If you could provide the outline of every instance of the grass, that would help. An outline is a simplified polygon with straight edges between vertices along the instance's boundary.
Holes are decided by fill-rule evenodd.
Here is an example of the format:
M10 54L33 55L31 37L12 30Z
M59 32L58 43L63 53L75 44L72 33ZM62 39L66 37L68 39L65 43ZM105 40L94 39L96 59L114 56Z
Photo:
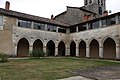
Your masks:
M0 63L0 77L2 77L2 80L52 80L59 79L67 77L74 76L70 71L75 70L81 70L88 69L93 67L106 66L115 65L119 64L119 62L107 61L93 60L87 59L71 58L43 58L41 59L25 59L17 60L19 59L15 60L9 60L9 62L5 63Z

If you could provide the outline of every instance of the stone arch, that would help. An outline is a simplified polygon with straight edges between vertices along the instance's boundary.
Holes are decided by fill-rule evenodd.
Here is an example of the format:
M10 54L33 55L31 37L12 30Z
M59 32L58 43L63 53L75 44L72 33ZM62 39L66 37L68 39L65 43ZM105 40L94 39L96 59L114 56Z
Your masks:
M39 39L38 39L34 41L33 46L33 50L42 50L43 52L43 42Z
M90 45L90 57L93 58L98 59L99 57L99 42L95 39L94 39L90 42L89 47Z
M110 38L114 40L117 47L119 44L119 39L118 41L115 37L109 36L106 36L103 38L102 39L101 43L102 41L102 47L104 43L107 38Z
M58 56L65 56L65 49L66 51L65 47L66 49L65 44L62 40L58 45Z
M73 40L70 44L70 56L75 57L76 55L76 44Z
M83 40L82 39L79 43L79 55L81 58L85 58L86 56L86 42Z
M115 40L109 37L105 39L103 43L103 58L108 59L116 59L116 42L114 41Z
M51 40L47 42L47 47L46 45L48 56L54 56L55 54L55 43Z
M17 56L20 57L27 57L29 54L29 42L26 38L22 38L18 41L17 46Z
M31 42L29 37L25 36L21 36L17 38L19 39L16 40L16 44L18 44L19 40L23 38L25 38L29 43L30 45Z
M37 40L39 39L43 44L44 42L44 40L40 37L36 37L33 41L33 43Z
M100 45L100 43L99 39L93 37L88 40L88 45L90 45L90 43L94 40L96 40Z

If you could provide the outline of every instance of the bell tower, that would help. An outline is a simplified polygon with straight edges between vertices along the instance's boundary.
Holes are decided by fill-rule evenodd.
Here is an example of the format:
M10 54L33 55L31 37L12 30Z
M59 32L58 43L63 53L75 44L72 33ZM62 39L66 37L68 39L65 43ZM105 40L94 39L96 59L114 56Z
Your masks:
M106 12L106 0L84 0L84 6L87 7L91 7L88 9L93 9L91 8L95 9L93 11L96 9L98 14L102 15L105 10ZM93 8L93 6L94 6L94 7Z

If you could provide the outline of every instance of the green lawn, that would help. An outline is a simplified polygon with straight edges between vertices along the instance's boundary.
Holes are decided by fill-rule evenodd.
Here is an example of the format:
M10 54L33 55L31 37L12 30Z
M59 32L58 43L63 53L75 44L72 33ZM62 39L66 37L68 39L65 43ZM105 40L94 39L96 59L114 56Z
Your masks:
M0 63L0 77L2 77L2 80L52 80L68 77L72 76L74 75L70 73L70 71L75 70L81 70L91 68L91 67L106 66L112 65L119 64L119 62L106 61L94 60L87 59L71 58L45 58L41 59L29 59L13 60L9 60L9 62L5 63Z

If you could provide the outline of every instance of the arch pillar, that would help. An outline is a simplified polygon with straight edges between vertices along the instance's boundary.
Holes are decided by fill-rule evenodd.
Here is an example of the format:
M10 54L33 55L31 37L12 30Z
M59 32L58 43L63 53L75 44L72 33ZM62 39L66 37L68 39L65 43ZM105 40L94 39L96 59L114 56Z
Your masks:
M55 56L58 56L58 47L55 47Z
M55 45L55 55L53 56L58 56L58 40Z
M102 59L103 59L103 46L99 46L99 58Z
M65 56L70 56L70 44L68 42L64 45L66 46L65 49L66 47Z
M76 45L76 57L79 57L79 45Z
M116 60L120 60L120 45L118 46L116 46Z
M86 58L90 58L90 48L87 44L86 49Z
M34 51L33 50L33 45L30 45L29 48L29 55L30 57L30 52Z
M43 51L46 53L47 53L47 42L48 41L44 40L43 45ZM47 56L46 54L44 55Z

